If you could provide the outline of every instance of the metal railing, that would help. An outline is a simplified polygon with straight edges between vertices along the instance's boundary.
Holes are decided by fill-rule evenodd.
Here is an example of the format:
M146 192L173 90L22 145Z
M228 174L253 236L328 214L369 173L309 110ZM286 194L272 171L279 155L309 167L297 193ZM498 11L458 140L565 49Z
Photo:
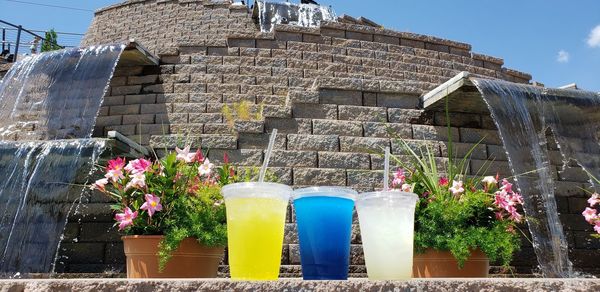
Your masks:
M2 32L2 50L0 55L0 59L6 62L16 62L22 45L35 44L35 48L37 51L37 44L49 43L58 47L63 48L65 47L53 42L51 42L30 30L24 28L20 25L15 25L6 21L0 20L0 24L8 26L0 28ZM16 36L14 36L14 40L9 40L12 38L7 35L7 31L12 31L16 30ZM30 42L21 42L26 36L34 39ZM37 43L34 41L37 40Z

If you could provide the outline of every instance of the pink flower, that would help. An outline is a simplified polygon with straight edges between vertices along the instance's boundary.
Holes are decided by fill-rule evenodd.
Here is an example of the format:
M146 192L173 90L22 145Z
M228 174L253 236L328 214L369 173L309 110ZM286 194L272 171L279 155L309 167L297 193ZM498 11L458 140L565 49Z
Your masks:
M502 183L503 185L495 194L494 203L500 210L496 214L496 218L503 218L503 211L509 214L509 219L510 219L516 222L522 222L523 216L518 213L517 206L522 204L523 202L521 195L518 193L512 192L512 186L505 178Z
M134 212L132 212L130 208L126 207L123 211L123 213L119 213L115 215L115 221L116 219L119 223L119 230L123 230L124 229L128 226L133 225L133 221L138 215L138 211Z
M501 189L506 191L508 193L512 193L512 186L514 186L510 183L508 181L505 177L502 181L502 185Z
M598 233L599 235L600 233L600 221L597 221L594 227L594 231Z
M495 194L495 197L494 204L500 208L503 209L507 208L508 204L509 206L508 199L508 194L503 190L499 191L498 190Z
M404 183L406 179L405 173L403 169L399 169L394 173L392 183L392 187L401 187Z
M107 183L108 185L108 179L104 178L96 181L95 182L90 188L93 190L105 191L105 187Z
M597 193L593 193L589 199L587 201L590 206L590 207L594 207L596 204L600 204L600 195Z
M137 159L130 161L124 169L134 174L139 173L143 173L147 171L150 167L152 163L148 160L141 158L143 159Z
M121 179L125 178L121 169L111 169L105 174L105 178L109 179L114 182L116 182L120 179Z
M145 178L145 174L143 173L137 173L130 175L131 181L126 185L125 189L127 190L133 187L134 188L136 188L141 189L146 187Z
M513 192L513 194L511 198L514 202L519 204L523 204L523 199L519 192Z
M177 153L176 159L179 160L189 163L193 162L196 155L195 153L190 153L190 147L189 145L184 148L185 149L179 149L177 146L176 149L175 149Z
M439 180L438 184L441 186L448 186L449 182L448 178L444 177L441 177Z
M586 208L582 213L582 214L587 222L591 224L598 220L597 210L592 208L586 207Z
M516 208L512 206L511 207L509 211L510 215L510 217L509 218L514 221L517 222L521 222L522 220L522 215L518 213Z
M198 172L200 176L209 175L210 175L214 166L214 164L210 163L209 159L205 159L203 163L198 168Z
M120 157L116 157L118 158L108 161L107 170L108 171L115 170L119 170L119 171L123 170L123 169L125 165L125 159L124 159Z
M143 210L147 210L150 217L152 217L155 212L160 211L162 210L162 206L160 203L160 198L152 194L145 194L145 196L146 202L139 208Z
M455 196L457 196L463 193L464 192L463 183L462 181L453 181L452 183L452 187L448 190Z
M204 157L201 149L197 149L197 150L195 154L194 160L201 163L204 161L205 157Z
M495 211L495 218L498 220L503 220L503 215L501 211L497 211L496 213Z
M229 162L229 157L227 153L225 152L223 156L223 160L225 164L228 164Z

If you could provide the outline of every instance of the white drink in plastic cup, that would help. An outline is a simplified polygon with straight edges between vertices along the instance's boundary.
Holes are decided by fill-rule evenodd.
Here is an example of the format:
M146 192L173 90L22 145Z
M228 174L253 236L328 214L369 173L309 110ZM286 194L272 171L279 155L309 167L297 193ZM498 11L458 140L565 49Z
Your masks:
M414 220L415 208L418 196L412 193L396 191L380 191L360 194L355 202L358 214L366 266L369 279L378 280L403 280L412 278L413 256Z

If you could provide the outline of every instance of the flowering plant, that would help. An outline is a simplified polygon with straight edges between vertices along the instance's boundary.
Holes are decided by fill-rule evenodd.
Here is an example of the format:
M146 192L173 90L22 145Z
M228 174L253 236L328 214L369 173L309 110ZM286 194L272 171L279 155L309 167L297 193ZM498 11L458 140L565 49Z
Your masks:
M461 267L469 257L472 250L479 249L489 257L492 262L498 261L504 266L508 266L514 252L520 248L520 238L516 231L517 223L522 222L523 217L518 211L523 202L521 196L507 179L500 180L498 176L467 176L470 156L475 146L460 160L450 158L440 163L428 146L415 151L404 141L399 141L408 157L392 157L403 169L396 170L391 187L415 193L419 196L415 212L415 248L417 252L423 252L428 248L451 251ZM452 153L450 141L449 152Z
M600 217L597 212L596 205L600 205L600 195L597 193L595 191L587 201L590 207L586 207L582 214L587 222L592 225L594 230L598 234L593 235L600 238Z
M98 180L90 187L114 198L118 202L111 207L116 211L115 219L120 231L132 235L165 235L159 246L160 269L163 269L173 251L177 249L182 240L188 237L196 237L201 244L208 246L223 246L227 245L225 208L220 190L222 186L233 182L237 179L236 170L229 162L226 153L223 166L215 166L201 151L191 152L188 146L183 149L176 148L176 152L169 153L164 157L153 162L142 158L128 161L122 158L111 159L106 166L104 178Z
M592 225L594 230L596 233L591 236L593 236L600 239L600 216L597 209L596 205L600 206L600 195L596 192L591 193L590 197L587 201L588 205L582 213L583 216L588 223ZM597 178L589 172L586 171L591 180L596 184L600 184L600 179Z

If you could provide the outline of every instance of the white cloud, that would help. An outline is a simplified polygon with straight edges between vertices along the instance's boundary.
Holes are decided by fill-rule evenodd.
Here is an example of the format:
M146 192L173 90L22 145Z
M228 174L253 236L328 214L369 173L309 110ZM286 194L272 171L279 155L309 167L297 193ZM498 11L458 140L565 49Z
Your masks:
M600 25L597 25L596 27L592 29L587 40L587 44L591 47L596 47L600 48Z
M570 55L567 51L563 50L560 50L558 53L556 61L560 63L565 63L569 62L570 56Z

